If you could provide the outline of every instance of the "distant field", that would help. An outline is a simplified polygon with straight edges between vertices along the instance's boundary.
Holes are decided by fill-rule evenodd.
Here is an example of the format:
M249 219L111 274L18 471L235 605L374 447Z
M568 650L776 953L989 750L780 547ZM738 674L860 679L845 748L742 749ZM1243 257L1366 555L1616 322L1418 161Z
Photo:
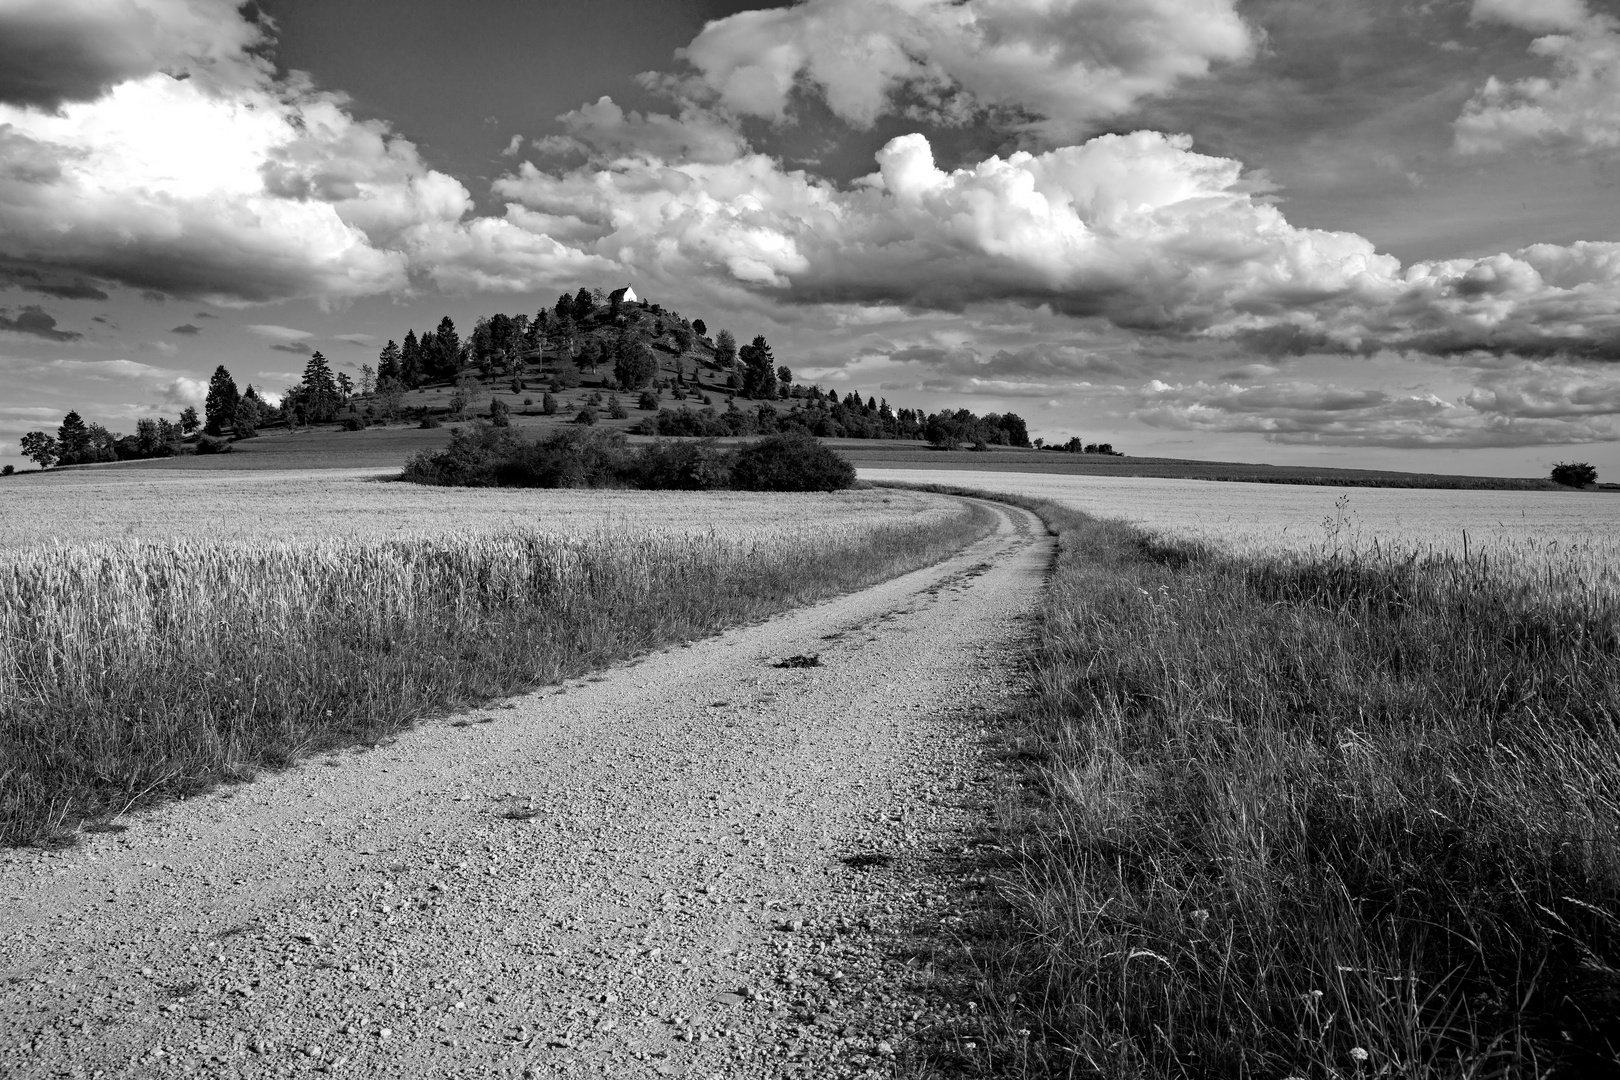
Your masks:
M1550 480L1533 477L1482 477L1356 469L1342 469L1130 456L1089 455L995 447L985 451L941 451L917 440L825 439L859 468L1035 473L1039 474L1255 482L1284 485L1465 489L1556 490ZM294 432L267 429L259 438L233 444L233 451L224 455L143 460L81 469L231 472L270 470L398 469L418 451L442 449L448 442L452 422L435 429L422 429L412 420L353 432L330 427ZM537 434L569 423L569 414L545 417L507 391L493 392L512 407L511 425L521 431ZM408 406L444 408L447 396L440 387L407 396ZM599 427L627 432L651 413L631 407L628 418L613 421L602 414ZM570 409L584 403L590 394L608 392L600 385L562 391L556 397ZM725 392L709 388L715 409L726 408ZM684 403L666 399L664 407L702 406L691 399ZM750 410L759 404L739 397L737 407ZM475 412L487 411L487 401L478 402ZM26 484L33 473L15 479ZM773 403L779 410L791 403Z
M986 451L939 451L917 442L852 440L825 440L862 469L892 469L1038 473L1060 475L1230 481L1291 485L1466 489L1551 490L1557 487L1545 478L1484 477L1357 469L1343 469L1146 457L1075 454L996 447Z
M217 472L136 470L115 466L48 473L0 487L0 551L52 543L162 541L185 537L254 542L306 539L366 538L497 532L510 529L574 535L611 531L665 534L718 532L741 536L835 534L893 524L940 521L955 512L951 503L933 496L895 491L852 491L789 496L739 492L694 493L580 490L494 490L428 487L382 480L377 469L332 470L311 474L289 471Z
M980 470L884 469L861 467L860 476L867 481L949 485L1047 499L1095 517L1130 522L1168 539L1207 542L1238 555L1266 555L1280 551L1317 552L1335 544L1463 554L1465 541L1470 554L1511 560L1544 570L1550 567L1563 579L1572 571L1590 584L1620 589L1620 499L1606 493L1556 489L1543 491L1356 489L1297 485L1213 484L1192 480L1099 476L1068 476Z

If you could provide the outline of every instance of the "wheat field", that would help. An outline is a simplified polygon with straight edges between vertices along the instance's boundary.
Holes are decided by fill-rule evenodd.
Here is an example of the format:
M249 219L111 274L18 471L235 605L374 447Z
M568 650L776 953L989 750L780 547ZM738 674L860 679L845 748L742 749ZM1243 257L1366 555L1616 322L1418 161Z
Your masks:
M1169 541L1206 544L1233 556L1319 555L1337 550L1399 559L1450 556L1494 562L1507 571L1580 588L1620 595L1620 498L1606 493L1547 491L1435 490L1335 487L977 471L861 469L860 478L876 483L939 485L1046 500L1097 518L1128 523Z
M332 746L373 740L427 715L565 678L647 650L875 582L943 558L986 531L993 514L968 504L924 493L879 491L803 494L433 489L377 482L371 475L138 478L88 474L6 491L5 546L0 548L0 842L61 841L81 823L141 802L196 790Z
M720 531L733 536L789 535L807 530L855 529L905 521L935 520L954 512L948 502L908 492L855 490L781 497L764 493L541 489L493 489L434 487L395 482L373 469L320 472L142 472L101 469L42 474L0 485L0 553L55 543L158 541L201 538L255 542L308 539L369 538L498 532L512 530L572 535L618 532L669 534Z

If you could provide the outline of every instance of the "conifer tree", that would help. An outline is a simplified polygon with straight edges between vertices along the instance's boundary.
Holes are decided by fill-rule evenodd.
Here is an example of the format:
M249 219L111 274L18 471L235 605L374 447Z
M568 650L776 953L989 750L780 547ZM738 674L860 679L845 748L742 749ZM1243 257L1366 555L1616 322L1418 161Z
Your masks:
M217 437L233 427L235 412L240 400L240 394L232 376L223 365L218 365L210 380L205 402L205 432Z
M427 358L429 374L437 378L451 378L458 372L461 361L461 342L453 320L447 315L442 318L434 334L434 346Z
M402 373L401 364L402 356L400 348L391 338L379 353L379 361L376 373L376 377L379 381L384 378L400 379ZM414 336L412 332L408 338L414 347Z
M770 347L764 336L756 336L750 344L739 351L738 356L743 363L742 380L743 393L754 398L769 399L776 397L776 367Z
M62 464L74 464L86 460L90 451L91 439L89 428L76 411L70 411L62 420L56 436L59 458Z
M398 380L404 388L415 388L423 381L425 364L423 363L421 346L413 330L409 329L400 349L400 367Z
M342 401L342 394L325 357L321 352L315 351L307 362L301 385L308 410L308 417L311 422L328 422L334 419Z

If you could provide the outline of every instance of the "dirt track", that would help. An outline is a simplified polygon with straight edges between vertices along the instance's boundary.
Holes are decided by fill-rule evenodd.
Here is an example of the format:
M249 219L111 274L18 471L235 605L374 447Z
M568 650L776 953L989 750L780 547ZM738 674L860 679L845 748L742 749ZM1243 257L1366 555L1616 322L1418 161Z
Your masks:
M989 784L977 718L996 711L1014 689L1013 659L1052 550L1034 516L1000 506L999 531L944 563L861 592L468 715L426 725L379 749L336 756L142 816L68 851L0 853L0 1076L336 1075L377 1077L570 1075L735 1077L885 1075L920 1052L940 1054L940 1032L962 1031L960 1007L920 939L948 943L959 909L962 849L982 823ZM819 667L775 667L781 659L819 655Z

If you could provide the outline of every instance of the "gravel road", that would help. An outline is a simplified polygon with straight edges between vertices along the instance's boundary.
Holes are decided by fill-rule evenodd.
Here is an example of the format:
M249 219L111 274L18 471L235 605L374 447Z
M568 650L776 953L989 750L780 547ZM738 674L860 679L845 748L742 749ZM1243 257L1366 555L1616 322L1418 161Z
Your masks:
M1051 542L1033 515L997 504L998 531L943 563L854 594L408 732L379 748L345 753L135 817L69 850L0 852L0 1076L276 1076L319 1072L342 1076L888 1076L943 1062L970 1037L972 1014L948 957L975 895L971 853L996 782L982 726L1017 689L1016 654L1051 555ZM818 666L782 666L791 657L818 657Z

